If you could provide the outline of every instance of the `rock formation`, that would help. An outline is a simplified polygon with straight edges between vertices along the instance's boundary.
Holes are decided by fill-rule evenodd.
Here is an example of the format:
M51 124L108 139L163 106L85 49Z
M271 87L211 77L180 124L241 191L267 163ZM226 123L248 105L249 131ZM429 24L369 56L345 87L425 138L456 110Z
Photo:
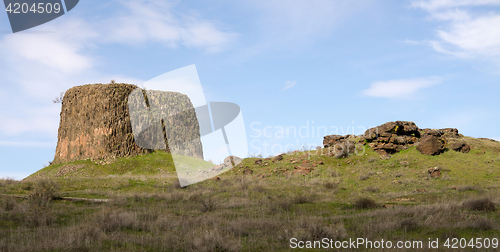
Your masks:
M53 163L61 163L87 159L97 160L102 159L110 159L127 156L132 156L151 152L151 150L139 147L135 142L129 115L128 100L130 93L138 87L133 84L90 84L71 88L65 93L62 103L56 151ZM190 110L190 127L183 129L185 134L191 135L195 138L200 136L198 122L193 110ZM165 92L167 96L175 97L177 104L192 108L192 104L187 96L179 93ZM201 142L189 146L190 156L200 158L202 154Z
M333 135L325 136L323 142L324 147L329 149L326 156L334 156L338 158L344 158L355 151L356 145L354 139L358 139L358 144L367 144L376 152L380 154L385 158L389 158L391 154L407 149L412 146L416 146L420 153L428 155L438 155L445 151L447 143L451 149L465 153L470 150L470 146L464 141L458 140L464 136L459 134L457 129L452 128L438 129L419 129L414 122L404 121L387 122L382 125L368 129L362 136L345 135L347 136ZM453 144L448 144L447 138L453 140Z
M370 147L374 149L378 153L382 155L393 154L402 150L406 149L411 146L418 142L418 138L420 137L420 133L419 129L414 122L402 121L397 121L395 122L389 122L379 126L372 128L368 129L363 135L362 139L367 141Z
M355 149L355 142L348 139L352 138L352 135L340 136L342 135L328 135L330 136L325 136L323 142L323 147L329 149L325 156L330 156L328 157L334 156L337 158L345 158L349 156L349 153L354 153Z

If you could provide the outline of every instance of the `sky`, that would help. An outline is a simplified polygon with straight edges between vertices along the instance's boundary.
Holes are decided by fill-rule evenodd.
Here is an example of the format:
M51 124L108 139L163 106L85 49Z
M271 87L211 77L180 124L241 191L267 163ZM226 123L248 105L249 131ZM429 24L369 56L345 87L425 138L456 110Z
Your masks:
M52 21L22 32L12 33L6 12L0 13L0 176L21 179L42 168L54 159L61 106L51 101L61 93L74 86L92 83L108 83L113 79L120 83L142 84L155 77L173 70L195 64L206 100L236 103L240 106L246 130L249 156L258 155L269 156L282 152L321 145L323 136L333 134L362 134L366 129L391 121L402 120L413 121L421 128L457 128L463 135L500 139L500 119L498 95L500 88L500 0L416 0L412 1L270 0L242 1L217 0L211 1L110 1L84 0L68 13Z

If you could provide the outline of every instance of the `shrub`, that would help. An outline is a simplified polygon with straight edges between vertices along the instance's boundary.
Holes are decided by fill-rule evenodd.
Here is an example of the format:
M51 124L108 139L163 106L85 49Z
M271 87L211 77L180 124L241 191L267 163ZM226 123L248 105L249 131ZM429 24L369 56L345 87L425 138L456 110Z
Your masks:
M328 190L334 189L339 185L336 183L330 182L328 182L324 184L325 189L330 189Z
M367 209L374 208L378 207L378 205L373 199L367 198L358 198L353 204L354 207L358 209Z
M33 188L33 183L31 182L24 182L22 183L21 184L21 189L25 190L26 191L31 191Z
M17 204L16 200L12 197L3 197L2 201L0 202L2 203L1 207L6 211L11 211L15 208Z
M215 210L216 206L216 202L209 197L208 198L208 199L202 201L201 204L200 211L204 213L205 212L211 212Z
M292 205L290 201L282 201L278 203L279 207L285 211L287 211L287 212L291 210L292 209Z
M35 227L46 226L50 225L55 222L55 217L53 213L48 209L45 207L36 205L31 207L28 211L25 216L25 224L30 227Z
M294 204L299 204L312 203L313 201L313 196L311 196L299 195L295 197L293 201Z
M55 181L48 179L42 179L35 182L33 191L28 197L30 205L34 205L39 206L46 207L55 199L59 197L59 193L60 187Z
M491 200L487 198L482 198L484 199L474 199L468 200L463 203L463 207L470 210L483 211L487 212L494 211L495 209L495 205Z

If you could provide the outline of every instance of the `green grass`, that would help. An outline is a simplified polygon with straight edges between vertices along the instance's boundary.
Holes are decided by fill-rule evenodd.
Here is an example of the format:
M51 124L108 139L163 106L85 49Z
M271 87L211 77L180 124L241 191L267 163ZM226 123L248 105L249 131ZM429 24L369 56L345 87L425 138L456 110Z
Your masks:
M499 194L500 168L500 143L470 138L466 138L473 148L468 154L448 151L438 156L424 156L412 147L384 160L369 148L361 155L353 155L345 159L322 156L320 151L286 153L283 160L275 163L267 159L262 166L254 164L257 158L247 158L235 168L220 175L221 181L208 180L182 188L178 187L175 171L170 156L162 152L130 158L122 158L112 163L102 165L88 160L46 167L23 181L0 181L0 194L29 195L34 189L26 184L35 182L37 177L52 177L67 165L84 165L76 171L52 178L61 186L60 196L110 199L109 203L90 203L55 201L46 209L33 208L27 200L17 199L9 211L4 209L9 197L0 197L0 247L14 251L33 250L59 251L63 250L170 251L213 251L217 249L228 251L288 251L290 238L309 240L318 236L341 240L351 238L419 240L427 241L427 238L498 238L500 234ZM290 164L291 158L300 160L323 161L324 165L319 165L308 175L291 175L289 171L299 164ZM491 199L497 206L495 211L473 211L464 202L483 198ZM356 205L356 200L365 198L374 200L379 207L364 209ZM427 170L437 166L441 168L441 178L429 178ZM253 176L241 174L246 167L254 171ZM38 219L39 226L29 225L33 218ZM264 178L256 177L260 174L270 175ZM199 162L193 159L185 162Z

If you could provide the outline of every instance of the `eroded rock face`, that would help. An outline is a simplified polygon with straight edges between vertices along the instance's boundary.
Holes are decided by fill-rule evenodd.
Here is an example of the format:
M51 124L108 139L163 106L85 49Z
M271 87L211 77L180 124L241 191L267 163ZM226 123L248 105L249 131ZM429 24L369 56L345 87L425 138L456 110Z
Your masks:
M354 153L355 151L355 142L351 140L348 139L353 137L350 135L343 136L339 135L328 135L330 136L325 136L323 142L324 148L328 148L328 152L325 155L330 157L333 156L337 158L345 158L349 156L349 153Z
M129 115L128 100L130 93L138 87L130 84L90 84L71 88L65 93L62 104L56 151L53 163L61 163L87 159L97 160L102 159L111 159L119 157L130 156L151 152L151 150L141 148L135 142ZM190 115L192 127L186 129L186 134L199 135L199 128L195 113ZM201 141L187 148L192 157L203 157ZM192 108L192 104L187 96L178 93L170 92L177 99L176 103Z
M369 129L364 133L363 137L376 152L382 155L393 154L409 147L413 145L418 142L418 138L420 137L420 133L419 129L414 122L404 121L398 121L394 122L389 122L379 126Z

